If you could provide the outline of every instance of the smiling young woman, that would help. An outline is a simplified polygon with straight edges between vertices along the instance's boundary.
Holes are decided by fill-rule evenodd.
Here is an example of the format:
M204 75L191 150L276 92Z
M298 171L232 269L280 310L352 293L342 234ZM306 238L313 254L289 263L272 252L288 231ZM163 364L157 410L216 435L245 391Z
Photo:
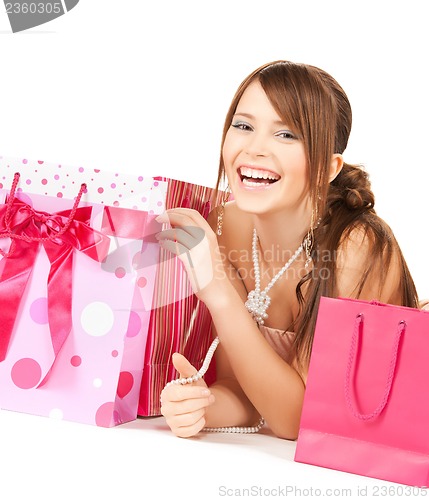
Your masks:
M222 141L218 188L226 179L234 197L220 214L216 209L206 222L196 211L185 209L170 210L160 218L172 226L158 234L159 243L182 259L197 295L206 304L213 318L213 336L221 340L216 352L217 380L209 389L202 380L184 385L171 384L162 392L162 412L173 432L182 437L193 436L205 428L250 426L262 416L276 435L294 440L297 436L318 305L321 296L358 298L414 307L418 305L415 287L399 247L388 225L374 211L374 198L367 175L362 168L344 163L343 156L351 129L351 108L345 92L332 77L322 70L308 65L277 61L263 66L247 77L239 87L227 114ZM192 377L196 371L182 355L176 353L172 360L182 377Z
M302 223L308 225L310 212L308 204L308 180L304 145L298 134L292 131L291 126L283 122L270 103L260 83L256 80L245 90L239 102L224 140L222 155L226 174L236 202L241 211L250 213L256 211L261 213L277 212L290 209L295 213L301 208L309 218Z

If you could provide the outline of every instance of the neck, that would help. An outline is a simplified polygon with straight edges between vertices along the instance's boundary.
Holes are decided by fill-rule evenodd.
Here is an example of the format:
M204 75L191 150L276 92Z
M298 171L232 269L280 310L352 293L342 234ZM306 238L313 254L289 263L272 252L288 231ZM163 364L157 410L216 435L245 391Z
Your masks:
M301 244L310 227L310 221L311 217L308 208L302 207L301 209L288 213L283 212L275 214L260 215L260 214L254 216L254 226L257 232L262 252L273 251L280 255L286 250L293 253Z

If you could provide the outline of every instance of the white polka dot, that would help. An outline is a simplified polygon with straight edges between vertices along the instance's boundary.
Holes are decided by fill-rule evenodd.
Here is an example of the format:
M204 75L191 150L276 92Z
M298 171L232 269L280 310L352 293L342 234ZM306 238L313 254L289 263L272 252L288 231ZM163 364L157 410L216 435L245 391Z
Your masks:
M51 410L49 414L49 417L54 419L61 420L63 419L63 412L62 410L58 408L55 408Z
M102 379L99 378L95 378L93 381L93 385L96 389L97 388L101 387L103 382L102 383Z
M81 317L81 325L85 332L89 335L98 337L107 334L112 328L114 321L114 314L111 308L106 303L100 302L94 302L89 304L88 304L82 312Z

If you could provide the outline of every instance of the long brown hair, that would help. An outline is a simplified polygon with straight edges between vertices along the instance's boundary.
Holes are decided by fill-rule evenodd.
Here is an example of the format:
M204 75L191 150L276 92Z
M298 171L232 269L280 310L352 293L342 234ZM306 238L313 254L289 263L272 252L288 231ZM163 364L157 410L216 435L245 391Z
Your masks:
M368 278L372 272L378 272L382 282L393 258L399 259L401 274L399 288L402 306L417 307L418 302L416 288L398 244L389 226L374 211L374 198L367 173L362 167L345 163L337 177L329 183L329 170L333 153L342 154L347 146L352 124L352 113L349 101L343 89L328 73L314 66L284 61L276 61L260 67L253 72L242 82L234 96L226 117L222 139L222 147L238 103L247 87L254 81L259 81L273 107L285 123L302 138L306 155L309 183L309 191L313 212L321 222L314 231L312 254L314 267L298 284L296 292L300 307L300 311L294 324L295 336L294 348L299 362L308 360L310 356L320 296L337 297L337 273L335 256L341 243L348 237L353 229L362 230L370 246L371 259L367 259L367 265L356 288L355 297L359 297ZM225 169L221 153L217 184L217 190L225 181ZM320 255L332 257L321 259ZM305 284L305 300L303 290Z

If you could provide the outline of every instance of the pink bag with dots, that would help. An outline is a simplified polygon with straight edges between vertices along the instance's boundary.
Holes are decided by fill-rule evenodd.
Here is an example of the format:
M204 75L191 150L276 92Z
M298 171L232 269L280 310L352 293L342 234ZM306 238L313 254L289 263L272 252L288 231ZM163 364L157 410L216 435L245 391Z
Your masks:
M0 408L107 427L136 419L139 394L156 271L160 248L152 235L161 229L154 219L164 211L166 184L151 178L125 176L81 167L77 169L40 162L0 158Z

